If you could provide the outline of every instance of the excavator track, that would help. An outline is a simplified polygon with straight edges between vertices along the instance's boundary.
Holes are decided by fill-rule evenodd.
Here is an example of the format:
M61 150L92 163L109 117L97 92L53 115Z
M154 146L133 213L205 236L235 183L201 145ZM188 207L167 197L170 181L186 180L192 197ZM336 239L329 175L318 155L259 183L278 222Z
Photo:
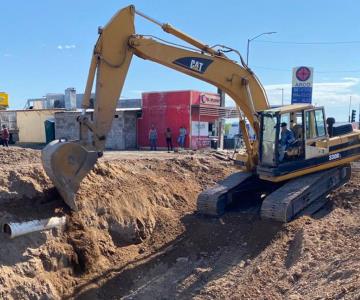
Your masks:
M351 174L351 169L350 165L346 165L294 179L286 183L266 197L262 204L260 214L262 219L269 219L281 222L288 222L297 217L304 215L310 215L320 209L326 202L326 196L333 190L347 182L350 178Z
M232 194L240 185L253 176L252 173L241 172L237 172L229 176L214 186L206 190L199 194L197 201L197 212L203 215L214 216L218 216L222 215L225 211L226 207L232 202Z

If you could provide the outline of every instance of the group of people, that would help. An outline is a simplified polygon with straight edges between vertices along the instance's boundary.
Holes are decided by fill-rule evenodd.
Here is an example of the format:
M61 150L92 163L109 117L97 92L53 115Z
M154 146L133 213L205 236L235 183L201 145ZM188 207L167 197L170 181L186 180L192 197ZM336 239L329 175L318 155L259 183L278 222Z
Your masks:
M280 162L284 160L285 152L291 145L295 140L293 132L287 128L287 123L283 122L282 121L281 125L279 152L279 160ZM149 130L149 134L150 150L156 151L157 149L158 137L158 133L154 123ZM187 132L185 126L180 126L177 141L179 148L184 148ZM172 137L173 139L173 134L170 128L167 128L164 134L166 141L168 152L173 151L173 144Z
M158 136L157 130L155 126L156 125L152 125L150 131L149 129L149 134L150 150L154 150L155 151L157 150ZM185 141L187 133L186 129L183 125L179 128L179 132L178 136L177 141L179 148L184 148L185 144ZM167 128L164 134L166 141L168 152L173 151L173 134L170 128Z

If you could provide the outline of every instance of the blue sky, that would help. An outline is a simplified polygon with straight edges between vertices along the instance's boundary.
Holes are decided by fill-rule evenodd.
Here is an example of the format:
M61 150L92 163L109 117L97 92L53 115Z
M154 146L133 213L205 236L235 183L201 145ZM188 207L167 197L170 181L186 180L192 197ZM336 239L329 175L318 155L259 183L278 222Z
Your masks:
M351 94L354 109L358 109L360 101L360 28L359 21L360 2L355 0L331 1L322 0L297 2L293 1L184 1L133 1L138 10L163 22L168 22L185 32L209 44L224 44L237 49L246 57L246 39L266 31L276 31L276 34L261 37L251 43L249 64L258 76L266 89L271 103L276 104L281 102L281 88L284 88L286 104L290 101L291 78L291 67L305 65L314 67L314 103L326 106L328 116L335 116L339 121L347 119L349 98ZM75 87L79 93L84 90L92 49L97 37L97 27L105 24L118 9L127 6L130 2L109 0L105 1L89 0L50 0L22 1L2 1L2 11L0 21L1 42L0 47L0 90L10 93L11 108L23 108L26 99L39 97L51 92L62 92L68 87ZM122 95L129 98L138 97L142 91L185 89L193 89L215 91L214 87L156 64L136 58L133 62ZM163 32L153 24L137 18L136 28L138 33L152 34L175 42L175 39ZM341 44L292 44L282 42L351 42Z

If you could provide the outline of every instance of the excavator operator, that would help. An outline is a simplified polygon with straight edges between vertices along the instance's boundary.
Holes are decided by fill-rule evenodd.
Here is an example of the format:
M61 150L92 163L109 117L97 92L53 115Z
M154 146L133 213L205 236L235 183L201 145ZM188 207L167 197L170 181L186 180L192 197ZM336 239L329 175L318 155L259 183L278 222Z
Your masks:
M284 160L285 153L286 151L289 147L295 140L295 138L293 132L289 129L287 128L287 124L286 122L282 122L281 125L281 135L279 149L279 160L280 162Z

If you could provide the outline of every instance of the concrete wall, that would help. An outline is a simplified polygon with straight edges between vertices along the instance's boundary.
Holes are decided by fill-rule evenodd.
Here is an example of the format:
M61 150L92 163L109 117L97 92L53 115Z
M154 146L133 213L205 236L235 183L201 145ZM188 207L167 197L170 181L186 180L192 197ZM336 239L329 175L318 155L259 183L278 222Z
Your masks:
M55 138L57 139L64 138L70 140L74 140L79 139L79 125L76 119L82 113L78 112L60 112L55 114Z
M117 111L113 120L112 127L107 137L106 148L109 149L118 150L133 149L137 147L136 139L136 129L137 111L119 111L118 113ZM75 118L81 114L78 112L60 112L55 114L55 135L56 139L63 138L70 140L75 140L79 139L79 125Z
M19 130L19 143L45 143L46 141L45 128L44 124L45 120L53 118L55 113L59 110L23 110L19 111L16 111L16 120L17 126Z

